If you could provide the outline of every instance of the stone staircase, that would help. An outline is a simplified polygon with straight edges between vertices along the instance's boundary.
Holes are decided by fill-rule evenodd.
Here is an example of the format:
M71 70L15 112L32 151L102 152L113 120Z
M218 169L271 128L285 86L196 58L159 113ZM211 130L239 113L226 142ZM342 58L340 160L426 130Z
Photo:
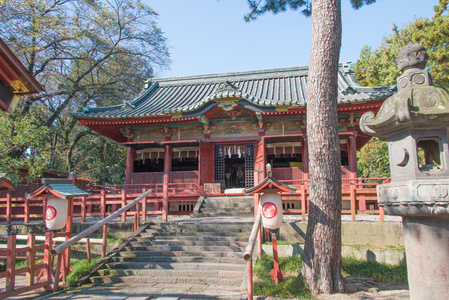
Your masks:
M157 296L178 296L182 295L181 299L194 299L208 297L231 299L239 299L246 296L246 262L242 258L253 223L252 219L228 218L215 218L210 220L206 219L187 220L156 225L149 225L143 230L107 263L104 268L97 271L97 276L90 277L90 281L95 285L113 285L114 289L133 289L137 294Z
M191 217L195 218L208 217L233 217L237 216L242 217L254 217L254 196L231 196L227 195L225 196L213 196L201 197L198 201L191 216Z

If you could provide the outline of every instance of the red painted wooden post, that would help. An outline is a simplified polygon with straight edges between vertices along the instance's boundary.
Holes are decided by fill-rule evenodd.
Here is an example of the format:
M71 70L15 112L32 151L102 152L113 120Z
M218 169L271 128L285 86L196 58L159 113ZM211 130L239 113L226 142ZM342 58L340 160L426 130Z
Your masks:
M104 225L103 226L103 234L102 251L102 258L104 258L106 254L107 246L107 229L108 225L106 224Z
M48 230L45 234L45 243L46 247L44 251L44 263L46 267L45 272L44 270L43 280L45 281L49 281L51 280L52 266L52 260L50 250L51 252L53 241L53 232ZM46 289L50 288L47 285Z
M163 190L162 217L162 221L165 222L168 220L168 188L170 181L170 177L172 158L172 147L168 145L165 145L164 167L163 182Z
M54 274L53 283L53 290L54 292L58 291L59 287L59 283L61 267L63 260L64 252L63 252L58 255L56 267Z
M72 235L73 227L73 201L74 201L72 197L68 198L68 200L69 205L68 206L68 211L66 225L66 241L70 239ZM70 247L66 249L65 260L64 265L66 266L66 270L69 271L70 269L71 248L71 247Z
M305 221L306 219L306 202L305 187L303 183L301 186L301 198L302 216L302 221Z
M356 206L355 191L355 187L353 183L351 183L350 186L350 190L351 214L351 218L352 222L355 222L356 220Z
M383 224L384 220L384 212L383 207L379 207L379 212L380 222L382 222Z
M48 200L46 196L44 196L42 200L43 212L43 218L45 222L46 212L47 204Z
M86 253L87 259L90 264L91 260L91 259L90 238L86 238Z
M146 213L147 209L146 207L147 201L147 197L144 197L142 200L142 222L145 223L146 221ZM142 193L145 193L145 189L142 189Z
M27 265L29 269L27 273L26 274L26 286L30 286L34 284L35 264L36 258L35 237L36 236L35 232L32 231L28 233L27 246L29 249L29 251L27 251Z
M82 222L86 222L86 196L82 196L81 201L81 218Z
M24 217L24 221L25 223L29 223L30 213L29 201L28 197L25 197L24 215L25 215Z
M309 178L309 167L308 148L308 142L306 137L303 137L302 140L302 154L303 166L304 178L302 179L308 180Z
M105 191L103 190L101 190L101 202L100 200L101 206L101 217L103 220L106 216L106 200Z
M15 285L15 281L16 259L16 234L11 232L8 235L7 239L7 243L8 253L6 261L6 288L6 292L10 292L14 291Z
M12 202L12 195L11 193L7 193L6 210L6 216L7 224L11 224L12 216L12 206L11 208Z
M270 275L273 279L276 284L276 285L284 281L283 274L284 272L281 271L279 267L278 257L277 242L276 234L275 232L271 232L272 245L273 251L273 258L274 268L271 272L270 270Z
M122 207L126 206L126 189L123 189L121 195ZM126 213L128 212L123 212L122 215L122 222L126 222Z
M253 272L252 267L253 269L252 263L252 259L251 259L247 261L247 292L248 296L247 298L248 300L252 300L253 298Z

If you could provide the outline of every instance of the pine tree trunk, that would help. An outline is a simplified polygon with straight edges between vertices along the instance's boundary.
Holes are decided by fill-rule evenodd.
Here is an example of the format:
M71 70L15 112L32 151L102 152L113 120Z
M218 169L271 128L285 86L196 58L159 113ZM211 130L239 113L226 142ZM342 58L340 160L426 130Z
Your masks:
M322 293L328 294L342 291L343 287L341 277L341 164L337 122L338 118L337 113L337 82L338 64L341 41L341 13L340 0L314 0L312 11L312 44L309 65L307 92L307 126L309 161L310 189L310 206L303 261L303 272L313 296Z

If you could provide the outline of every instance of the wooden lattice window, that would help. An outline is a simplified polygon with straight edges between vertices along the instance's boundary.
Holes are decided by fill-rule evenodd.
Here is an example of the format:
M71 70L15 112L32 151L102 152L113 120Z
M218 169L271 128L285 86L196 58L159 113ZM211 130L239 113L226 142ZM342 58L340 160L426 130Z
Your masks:
M245 188L249 188L254 186L254 165L255 161L254 152L254 144L246 144L245 147Z
M225 175L224 177L225 169L224 171L225 165L225 159L224 146L222 145L215 145L215 149L214 154L215 158L214 162L215 170L215 181L216 183L220 183L222 188L225 188Z

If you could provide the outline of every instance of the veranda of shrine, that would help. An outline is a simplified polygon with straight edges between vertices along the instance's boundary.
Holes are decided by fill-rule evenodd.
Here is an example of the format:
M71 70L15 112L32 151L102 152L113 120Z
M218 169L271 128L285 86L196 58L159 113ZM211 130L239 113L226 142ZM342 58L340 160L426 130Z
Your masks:
M270 163L273 169L273 177L299 189L296 195L283 195L284 213L306 213L308 200L308 164L306 118L306 101L307 67L293 67L288 68L148 80L141 94L133 101L124 101L122 105L107 107L87 108L82 112L73 114L81 124L127 147L126 174L126 185L95 187L111 191L150 188L160 199L149 204L145 209L150 214L187 214L192 211L199 197L211 195L242 194L244 188L252 187L265 177L265 164ZM394 87L361 87L346 62L338 66L338 123L341 153L343 192L343 213L373 213L377 212L375 184L386 179L369 180L358 177L356 153L370 138L360 131L358 123L362 114L367 111L377 112L383 101L395 92Z

